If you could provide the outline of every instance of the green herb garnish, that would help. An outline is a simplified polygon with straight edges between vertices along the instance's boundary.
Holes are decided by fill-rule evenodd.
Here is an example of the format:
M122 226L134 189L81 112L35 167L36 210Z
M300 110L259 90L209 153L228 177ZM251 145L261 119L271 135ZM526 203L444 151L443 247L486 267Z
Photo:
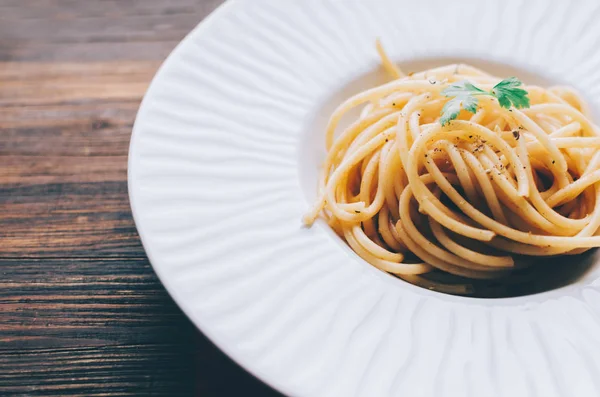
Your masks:
M457 118L462 108L463 109L475 114L477 110L478 101L477 96L486 95L494 97L498 99L500 106L508 109L512 106L518 109L531 107L527 91L519 87L523 85L521 81L515 77L511 77L502 81L493 87L491 91L485 91L477 87L468 81L462 81L451 85L442 91L442 95L453 98L445 104L442 110L440 121L443 127L453 120Z

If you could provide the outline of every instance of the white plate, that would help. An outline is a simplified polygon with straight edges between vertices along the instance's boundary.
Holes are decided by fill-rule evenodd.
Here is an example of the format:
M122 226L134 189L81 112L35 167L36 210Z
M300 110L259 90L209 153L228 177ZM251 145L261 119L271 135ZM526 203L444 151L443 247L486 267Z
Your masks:
M579 396L600 396L600 285L597 267L567 287L528 297L488 300L454 297L423 290L376 270L358 258L321 223L310 229L302 228L300 220L315 195L317 167L323 156L323 127L333 107L344 98L381 81L373 40L381 36L392 57L409 70L461 59L485 66L502 75L515 74L532 83L569 83L582 91L597 110L600 91L600 6L594 1L381 0L377 1L255 0L228 2L193 31L170 56L156 76L140 110L131 142L129 180L132 209L145 249L160 278L183 310L218 346L255 375L286 394L306 396Z

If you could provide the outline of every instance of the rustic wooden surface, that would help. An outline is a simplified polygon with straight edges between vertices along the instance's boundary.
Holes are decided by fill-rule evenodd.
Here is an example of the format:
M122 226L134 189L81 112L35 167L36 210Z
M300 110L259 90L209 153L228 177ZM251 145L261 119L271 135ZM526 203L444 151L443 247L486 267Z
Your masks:
M111 396L140 395L273 396L277 395L232 362L201 335L176 307L152 271L138 237L129 208L126 180L126 163L131 128L140 101L156 69L180 39L222 1L215 0L0 0L0 395L84 395Z

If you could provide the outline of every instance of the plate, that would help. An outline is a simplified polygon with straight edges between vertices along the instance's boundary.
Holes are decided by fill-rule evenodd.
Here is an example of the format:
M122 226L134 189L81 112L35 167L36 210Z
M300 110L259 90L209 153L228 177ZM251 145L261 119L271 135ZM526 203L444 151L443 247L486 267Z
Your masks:
M600 274L593 254L590 269L567 286L531 296L490 300L449 296L417 288L371 267L352 252L322 222L309 229L302 226L301 218L315 197L317 169L324 155L322 131L332 109L349 95L384 81L373 42L380 36L391 55L406 71L462 60L482 66L500 75L514 74L531 83L564 83L578 88L597 110L600 96L600 7L596 1L550 2L539 0L490 1L406 0L348 1L280 0L229 1L204 21L179 45L158 72L142 104L134 127L129 158L129 189L134 218L147 253L160 279L190 319L220 348L256 376L286 394L302 396L600 396Z

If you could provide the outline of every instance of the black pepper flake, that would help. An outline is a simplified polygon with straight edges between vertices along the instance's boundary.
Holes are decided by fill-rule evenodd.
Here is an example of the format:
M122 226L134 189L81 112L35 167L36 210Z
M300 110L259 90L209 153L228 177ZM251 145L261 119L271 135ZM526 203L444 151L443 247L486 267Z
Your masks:
M552 160L552 164L555 164L556 161L554 160Z
M474 136L471 135L469 135L469 139L470 139Z
M386 138L385 142L389 142L389 139Z
M427 158L428 156L428 154L423 155Z
M394 106L396 106L396 103L391 104Z
M518 140L520 139L520 132L518 130L514 130L513 132L512 130L513 136L516 140Z
M362 212L358 210L355 210L356 215L357 214L360 214Z

